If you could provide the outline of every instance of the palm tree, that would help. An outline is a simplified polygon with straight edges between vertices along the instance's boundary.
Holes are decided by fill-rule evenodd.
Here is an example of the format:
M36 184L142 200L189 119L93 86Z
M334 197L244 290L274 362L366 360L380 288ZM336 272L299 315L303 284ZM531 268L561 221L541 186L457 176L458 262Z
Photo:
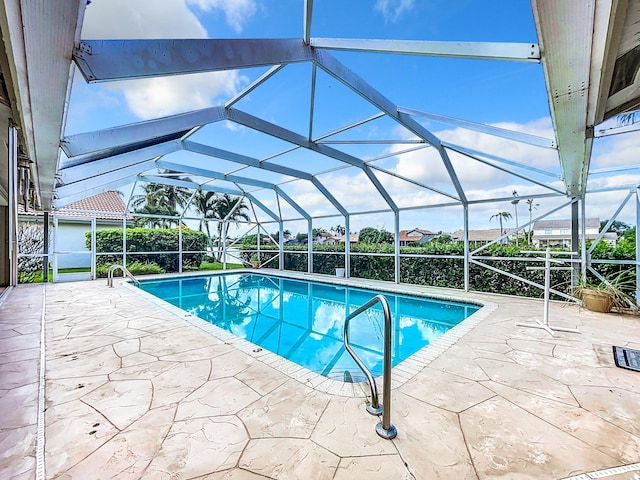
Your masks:
M190 196L190 192L188 188L152 183L148 183L143 186L144 194L133 196L131 204L134 209L140 208L146 205L154 206L163 205L167 205L175 210L179 207L184 208Z
M230 222L234 222L237 225L240 220L244 220L249 221L249 215L244 211L248 210L248 206L244 202L244 197L233 198L226 193L217 197L212 207L212 211L213 217L219 220L217 228L219 241L218 244L217 261L220 263L222 255L222 238L226 239ZM222 222L225 217L227 221Z
M532 224L532 213L533 209L538 209L536 208L540 205L536 203L534 206L534 201L536 201L532 198L530 198L525 201L528 205L529 217L529 224L528 243L530 246L531 242L531 234L533 225Z
M500 233L501 237L504 233L503 226L503 220L506 221L512 217L510 213L506 211L504 211L496 214L490 217L490 221L494 218L498 218L500 225Z
M516 229L516 245L518 245L518 236L519 230L518 213L517 206L519 202L518 194L516 190L513 190L512 194L514 198L511 202L514 206L515 215Z
M199 231L202 232L204 224L209 242L209 246L213 251L211 236L208 219L213 219L215 211L214 210L215 204L218 199L216 193L211 191L205 192L199 191L194 197L191 204L201 216L199 223Z
M330 231L334 232L337 236L344 235L345 233L345 227L341 225L336 225L338 226L332 227L331 226Z
M138 217L134 222L137 227L158 228L171 228L173 225L178 223L177 217L178 215L177 211L169 205L157 205L145 204L145 205L135 210L135 213L139 213L148 215L152 215L176 217L175 219L170 218L148 217Z

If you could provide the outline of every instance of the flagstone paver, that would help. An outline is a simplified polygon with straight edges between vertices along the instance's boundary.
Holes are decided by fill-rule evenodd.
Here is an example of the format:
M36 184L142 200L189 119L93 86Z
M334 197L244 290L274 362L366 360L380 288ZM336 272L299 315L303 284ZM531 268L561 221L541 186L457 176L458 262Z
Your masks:
M0 479L35 479L39 349L42 296L46 291L45 473L47 479L171 479L210 480L395 478L400 479L559 479L640 461L640 374L615 367L610 345L640 347L640 318L592 313L564 303L551 303L551 323L580 329L580 334L560 333L554 338L542 330L516 326L516 322L530 322L541 317L542 301L425 288L429 293L493 301L495 310L459 339L447 340L395 370L390 419L399 431L394 441L383 440L374 433L380 419L365 412L366 386L330 381L246 346L235 346L228 337L215 338L203 323L121 285L108 289L103 281L18 287L0 307ZM330 393L313 389L331 384Z

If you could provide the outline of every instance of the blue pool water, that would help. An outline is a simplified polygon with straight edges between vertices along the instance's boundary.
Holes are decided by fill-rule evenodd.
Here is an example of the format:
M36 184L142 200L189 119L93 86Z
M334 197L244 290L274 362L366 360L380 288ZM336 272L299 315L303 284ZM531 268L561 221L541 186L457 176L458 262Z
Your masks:
M355 380L363 378L358 368L344 348L343 329L347 310L352 312L380 292L350 287L251 273L229 274L176 278L140 282L140 288L196 316L251 342L324 376L343 380L347 370ZM400 363L479 309L477 305L383 292L389 303L393 319L393 365ZM381 306L377 305L350 321L350 341L353 348L375 376L382 373L383 319Z

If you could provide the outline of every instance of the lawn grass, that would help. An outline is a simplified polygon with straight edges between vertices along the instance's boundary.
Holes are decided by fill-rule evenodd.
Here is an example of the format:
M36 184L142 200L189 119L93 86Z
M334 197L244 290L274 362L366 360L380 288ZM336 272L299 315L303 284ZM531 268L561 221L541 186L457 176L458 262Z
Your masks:
M200 271L209 270L223 270L223 264L216 262L202 262L200 266ZM244 268L244 265L235 263L227 263L227 269L235 269Z
M202 262L198 270L202 271L223 270L223 266L222 263L214 262ZM77 267L73 268L66 268L57 270L59 274L78 273L89 272L91 271L90 267ZM30 280L26 283L43 283L43 275L42 271L32 273ZM244 265L235 263L227 263L227 269L237 269L244 268ZM53 270L49 268L49 282L53 282Z

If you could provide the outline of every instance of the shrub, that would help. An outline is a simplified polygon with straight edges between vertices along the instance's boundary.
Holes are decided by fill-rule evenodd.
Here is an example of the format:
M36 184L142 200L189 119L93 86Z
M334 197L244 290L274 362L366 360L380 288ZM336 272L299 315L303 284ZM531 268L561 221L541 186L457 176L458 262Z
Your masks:
M542 266L540 261L522 261L527 258L541 258L544 254L543 250L538 254L523 254L520 250L531 250L529 246L501 245L491 245L474 258L491 268L471 263L469 270L469 285L471 290L541 298L543 294L542 289L502 273L507 272L539 284L544 284L544 270L527 270L527 266ZM429 242L420 247L401 247L400 255L420 255L420 257L400 256L400 281L404 283L462 289L464 285L464 243ZM351 246L351 276L362 278L393 281L395 277L394 266L394 249L392 245L355 244ZM313 245L313 273L334 275L336 267L344 267L344 245ZM285 270L307 271L307 246L285 246ZM634 260L635 252L624 243L617 248L608 247L603 243L594 251L593 258L604 258ZM551 271L551 287L566 292L572 276L570 270ZM272 245L261 246L260 259L262 264L277 255L279 247ZM595 268L607 277L626 266L613 264L594 264ZM248 262L256 252L242 251L240 256ZM277 268L277 264L274 260L268 267ZM293 251L306 252L293 255ZM256 246L249 246L253 251Z
M165 273L165 271L158 265L152 262L143 263L141 262L135 261L127 264L127 268L134 276L138 275L159 274ZM96 266L96 274L97 278L106 278L111 264L105 265ZM120 270L116 270L115 276L121 275Z
M166 272L174 272L179 270L179 257L178 253L135 254L137 252L163 252L170 251L177 252L179 248L179 229L158 229L132 228L126 230L127 240L127 253L134 254L130 258L135 258L135 262L143 264L150 263L156 264ZM106 252L118 252L118 255L99 255L97 261L99 265L109 265L121 261L122 253L122 229L112 229L96 231L96 245L97 253ZM182 237L183 251L205 251L207 244L207 237L205 233L183 229ZM183 268L187 270L191 268L198 269L205 253L184 253L183 258ZM86 233L86 246L90 248L91 234Z

